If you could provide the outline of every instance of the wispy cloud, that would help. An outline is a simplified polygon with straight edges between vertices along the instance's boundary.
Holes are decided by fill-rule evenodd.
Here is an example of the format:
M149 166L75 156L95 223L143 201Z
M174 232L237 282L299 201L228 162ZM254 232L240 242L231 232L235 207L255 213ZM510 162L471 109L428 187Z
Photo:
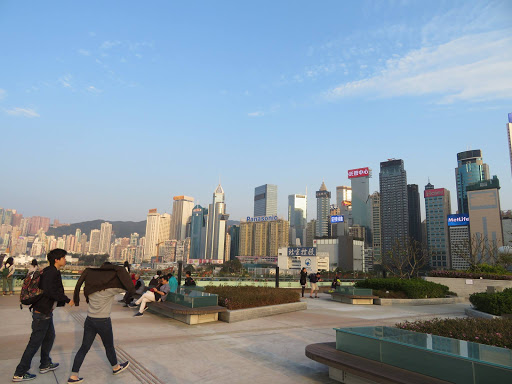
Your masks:
M72 88L71 82L72 78L73 77L69 74L67 74L59 78L58 82L65 88Z
M248 116L251 117L261 117L265 115L266 114L262 111L254 111L256 112L252 112L248 113Z
M117 40L113 41L109 40L107 40L103 42L100 47L102 49L107 50L117 46L121 44L121 41Z
M24 108L14 107L16 108L6 109L5 108L5 112L9 115L14 116L18 116L30 118L36 118L41 116L34 110L29 108Z
M84 56L90 56L90 51L84 49L80 49L79 48L78 53Z
M6 96L7 92L3 89L0 89L0 100L3 100Z
M412 95L416 96L425 95L439 95L439 103L450 103L461 100L468 101L481 101L510 98L512 93L512 29L471 35L461 37L440 45L413 50L399 57L388 59L384 68L363 79L340 84L326 92L326 98L333 99L356 96L369 97L390 97Z
M96 88L97 87L90 85L92 86L88 86L86 89L88 92L98 94L104 92L100 89Z

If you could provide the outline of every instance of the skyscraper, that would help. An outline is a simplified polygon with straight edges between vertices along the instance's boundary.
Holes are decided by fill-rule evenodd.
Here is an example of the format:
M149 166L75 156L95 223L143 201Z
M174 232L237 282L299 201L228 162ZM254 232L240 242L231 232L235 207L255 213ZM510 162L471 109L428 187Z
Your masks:
M277 185L266 184L255 188L254 203L254 217L263 216L277 216Z
M100 235L101 231L97 229L93 229L95 230L91 230L90 234L89 247L88 253L91 254L98 254L100 245Z
M480 244L479 255L480 261L487 262L494 262L493 258L497 249L504 245L503 240L503 230L501 218L500 198L499 193L500 186L498 177L494 176L492 179L486 180L468 185L467 187L470 228L471 241Z
M403 160L399 159L392 159L380 163L380 172L379 176L380 192L381 216L381 252L383 260L387 258L389 253L397 241L403 241L409 237L409 227L407 189L407 177Z
M466 189L469 184L476 183L490 178L489 169L488 165L483 162L482 154L481 150L470 150L468 151L457 153L457 159L458 165L455 171L457 190L458 213L468 213L467 193Z
M414 184L407 185L408 195L408 203L409 225L409 237L421 244L422 239L421 228L421 218L420 203L419 190L418 185Z
M371 202L369 198L369 180L371 177L371 169L367 167L366 168L354 169L348 171L348 177L351 181L352 199L352 225L358 225L365 228L367 240L371 240L370 227L371 213Z
M323 237L328 236L329 232L329 227L330 223L329 219L330 213L330 204L331 192L327 190L327 187L323 181L319 191L316 191L317 207L316 237Z
M306 237L305 239L306 232L307 220L307 196L300 194L288 195L288 220L290 224L290 245L298 245L298 240L300 240L300 245L305 246Z
M512 171L512 113L509 113L508 116L507 131L508 137L508 141L510 158L511 168L511 173Z
M449 236L450 252L450 264L452 269L459 270L467 270L470 266L469 262L470 258L470 247L469 240L470 236L469 231L469 214L457 214L455 215L448 215L447 221L448 223Z
M230 246L230 259L233 260L238 256L241 254L239 254L240 238L240 225L233 225L231 226L230 226L228 231L230 235L231 239Z
M373 260L375 264L380 264L382 256L381 251L381 227L380 196L379 192L374 192L370 197L372 208L371 224L372 238Z
M144 244L144 261L148 261L153 257L159 255L159 247L170 237L171 215L169 214L159 214L156 209L150 209L147 216L145 241Z
M208 213L208 209L204 208L197 204L192 210L191 231L190 259L204 259L205 255L206 227L207 217Z
M186 228L188 219L192 216L192 210L194 206L194 201L193 197L181 195L182 196L175 196L173 199L173 208L171 230L171 238L178 240L184 240L186 237Z
M219 260L224 260L225 254L225 243L227 222L229 215L225 213L226 209L224 192L219 182L219 184L213 195L213 203L209 205L208 213L207 226L206 251L206 259Z
M110 250L110 245L112 233L112 226L109 222L105 222L101 224L100 236L99 253L102 254L108 254Z
M337 186L336 189L336 204L340 209L340 214L344 216L344 221L348 226L352 225L352 188L347 186Z
M450 269L449 242L449 236L447 218L451 213L451 205L450 192L444 188L435 189L433 185L428 183L425 187L424 195L425 201L427 240L427 245L430 256L430 263L431 267L435 268Z

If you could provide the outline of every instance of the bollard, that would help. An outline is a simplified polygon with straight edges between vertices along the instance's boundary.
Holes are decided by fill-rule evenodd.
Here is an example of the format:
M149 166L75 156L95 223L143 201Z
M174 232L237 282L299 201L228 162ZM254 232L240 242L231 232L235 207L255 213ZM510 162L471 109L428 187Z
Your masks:
M182 286L181 285L182 268L182 263L183 265L182 261L178 261L178 279L177 277L178 283L178 287Z
M279 288L279 268L280 267L276 266L275 279L275 287L278 288Z

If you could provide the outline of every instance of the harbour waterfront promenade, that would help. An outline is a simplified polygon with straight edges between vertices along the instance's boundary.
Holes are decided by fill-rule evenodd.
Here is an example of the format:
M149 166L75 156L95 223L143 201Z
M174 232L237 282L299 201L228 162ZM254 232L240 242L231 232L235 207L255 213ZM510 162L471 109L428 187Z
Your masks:
M426 319L436 317L463 317L465 308L470 307L469 303L417 306L355 306L331 301L328 294L320 294L320 299L307 299L308 310L234 323L217 322L190 326L180 322L149 313L139 318L133 318L134 311L123 307L117 302L113 305L112 320L119 361L129 359L132 365L128 371L118 376L113 377L100 340L96 340L81 369L81 376L85 377L87 383L138 383L151 384L174 383L301 383L336 383L329 379L327 367L308 359L303 352L308 344L335 341L334 327L368 326L373 325L392 325L405 320ZM74 356L81 342L87 307L84 299L79 307L59 308L53 312L57 336L51 356L53 361L61 364L58 370L41 375L38 371L39 353L33 360L31 372L38 375L33 383L66 383ZM0 296L0 315L2 319L2 347L0 351L0 383L9 383L15 370L30 335L31 314L27 309L19 310L19 296Z

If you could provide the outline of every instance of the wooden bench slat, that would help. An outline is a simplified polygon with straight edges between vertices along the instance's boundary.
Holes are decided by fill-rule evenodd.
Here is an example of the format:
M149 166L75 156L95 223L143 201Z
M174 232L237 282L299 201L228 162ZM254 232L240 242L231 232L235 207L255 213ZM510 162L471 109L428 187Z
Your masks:
M162 310L166 310L181 314L190 315L197 315L213 313L225 312L228 310L224 307L220 306L213 306L193 308L189 308L182 305L166 301L163 302L149 303L150 306L154 306L159 308Z
M400 368L344 352L336 350L336 342L324 343L311 344L306 347L305 352L307 357L322 364L344 371L348 373L384 384L449 384L449 382Z

